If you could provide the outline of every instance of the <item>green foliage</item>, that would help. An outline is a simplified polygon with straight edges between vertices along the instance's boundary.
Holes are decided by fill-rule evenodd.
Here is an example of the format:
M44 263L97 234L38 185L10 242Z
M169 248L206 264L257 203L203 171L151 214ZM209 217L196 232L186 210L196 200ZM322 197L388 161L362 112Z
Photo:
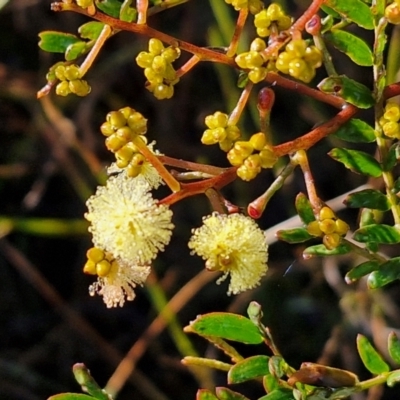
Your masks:
M365 143L375 142L376 138L374 129L368 124L364 121L357 119L351 119L339 128L334 134L334 135L343 140L356 143L360 143L367 142Z

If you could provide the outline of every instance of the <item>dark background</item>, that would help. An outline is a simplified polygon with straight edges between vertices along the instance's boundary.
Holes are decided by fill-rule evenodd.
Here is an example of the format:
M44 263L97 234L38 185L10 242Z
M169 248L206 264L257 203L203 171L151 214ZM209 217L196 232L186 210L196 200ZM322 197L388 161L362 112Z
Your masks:
M147 341L144 332L157 315L149 294L153 283L137 291L137 298L120 309L106 309L100 297L89 297L87 287L94 280L82 273L86 250L90 247L90 238L82 224L62 235L50 232L42 235L16 223L29 218L54 218L63 221L82 220L86 200L104 178L105 167L112 161L98 128L108 112L129 105L149 119L148 137L157 141L157 149L169 156L227 167L225 155L215 146L206 148L199 143L204 126L204 117L218 110L230 113L228 102L237 99L236 73L222 66L218 72L211 63L201 63L178 84L173 100L159 101L144 89L143 73L133 60L136 54L147 47L147 39L123 32L109 40L87 77L93 92L85 98L48 96L53 112L47 114L35 94L46 83L45 76L50 66L63 57L38 50L38 33L44 30L57 30L74 33L88 19L71 13L52 13L49 0L11 0L0 12L0 381L0 398L10 400L38 400L60 392L81 391L71 375L72 364L84 362L101 385L105 385L119 360L140 337L147 347L137 364L136 373L119 394L119 399L194 399L199 384L180 362L182 357L167 330ZM302 261L301 252L304 247L277 243L270 246L269 271L258 290L228 298L225 285L217 286L213 280L203 287L198 286L188 302L179 306L178 321L184 327L200 313L226 310L244 314L249 301L256 300L263 305L265 324L269 326L284 356L296 368L304 361L320 362L354 371L363 378L370 377L361 366L355 347L355 335L360 332L371 337L383 352L390 327L400 326L397 305L399 284L395 283L383 293L368 293L363 282L347 287L341 277L357 260L348 258ZM199 225L202 217L211 211L205 196L196 196L173 206L175 228L173 240L154 265L155 278L168 299L204 268L200 259L190 256L187 243L192 228ZM278 144L307 132L315 125L334 115L334 111L306 98L277 88L271 126ZM209 34L218 27L208 1L193 0L185 4L155 16L149 22L151 26L199 45L210 45ZM325 155L332 147L344 145L338 139L328 138L314 147L309 155L321 199L329 200L365 182L364 178L352 174ZM264 230L294 215L294 200L297 193L305 190L301 174L297 171L284 187L272 200L259 222ZM273 171L266 171L250 183L234 182L223 192L229 200L243 207L262 193L273 180ZM338 55L337 70L370 85L372 72L366 68L355 69L348 59ZM201 339L189 336L200 355L229 361ZM231 387L255 399L263 395L262 386L257 383ZM247 138L258 129L248 111L241 122ZM237 346L244 355L270 354L266 347ZM286 4L295 17L307 6L307 2L298 1ZM357 215L349 211L339 213L354 229ZM226 385L225 375L217 373L213 375L216 385ZM382 393L378 388L368 398L378 399ZM161 198L169 192L165 189L156 194ZM393 389L384 398L396 398ZM358 147L373 153L373 147ZM371 114L362 114L371 123ZM183 53L178 65L188 57Z

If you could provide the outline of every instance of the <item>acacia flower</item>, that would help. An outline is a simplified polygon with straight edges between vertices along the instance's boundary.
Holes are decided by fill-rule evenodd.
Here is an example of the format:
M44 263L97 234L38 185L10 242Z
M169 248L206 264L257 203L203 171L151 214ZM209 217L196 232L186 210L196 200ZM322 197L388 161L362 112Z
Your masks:
M240 214L231 214L229 215L214 213L202 219L204 224L200 227L192 230L193 234L188 244L193 253L197 254L206 261L205 265L207 269L215 271L218 270L223 272L223 276L216 282L219 283L226 279L229 273L231 277L228 292L228 294L236 294L259 285L261 279L265 274L267 270L268 246L263 232L254 221L250 218Z
M134 289L137 285L141 285L144 283L150 272L150 266L132 266L126 265L122 262L115 260L112 261L110 270L106 276L97 278L99 279L89 287L89 293L92 297L96 294L103 296L103 300L107 307L110 308L119 306L122 307L126 301L132 301L135 297Z
M87 203L88 211L84 216L91 224L88 230L92 233L94 245L110 253L116 258L129 265L146 265L169 243L174 225L171 223L172 211L165 205L161 205L151 197L149 184L144 181L126 177L124 173L109 178L106 185L98 188L95 194L88 199Z

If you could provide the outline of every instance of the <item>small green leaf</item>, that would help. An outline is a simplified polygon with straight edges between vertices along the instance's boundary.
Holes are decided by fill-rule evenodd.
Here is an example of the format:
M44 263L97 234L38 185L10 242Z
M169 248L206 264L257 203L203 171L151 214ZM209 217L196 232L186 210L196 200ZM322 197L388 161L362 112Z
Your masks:
M325 5L333 9L344 18L352 21L361 27L371 30L375 27L374 26L373 17L371 9L361 0L326 0Z
M367 281L368 287L371 289L376 289L384 286L400 278L400 257L395 257L381 265L378 270L375 271L370 274Z
M94 21L90 21L80 26L78 30L79 33L82 39L96 40L100 34L105 24L100 22Z
M286 389L277 389L262 397L257 400L294 400L294 398L292 390Z
M277 232L276 233L276 237L280 240L290 243L299 243L304 242L315 237L308 233L306 228L292 228L294 229L281 230Z
M322 3L321 8L327 15L333 16L332 17L337 19L341 19L341 18L340 14L335 11L331 8L327 6L324 3L323 5Z
M230 389L223 387L217 387L215 390L217 396L219 400L249 400L247 397L237 392L235 392Z
M400 191L400 176L399 179L398 177L394 183L393 187L394 193L399 193Z
M88 395L75 393L62 393L60 394L54 395L48 398L47 400L94 400L96 399Z
M358 334L357 339L357 346L358 352L365 367L373 374L380 374L385 373L390 371L390 367L383 359L365 336Z
M378 177L382 175L382 170L380 164L375 158L368 154L364 152L356 150L352 150L343 148L334 148L327 154L337 161L342 163L345 167L351 170L356 173L362 174L374 177Z
M68 47L73 44L81 41L77 36L70 34L62 32L54 31L44 31L39 34L40 39L39 43L39 47L43 50L49 52L60 53L64 53Z
M108 15L114 18L119 18L120 11L121 7L121 2L117 0L97 0L96 3L97 8L98 8L103 12Z
M233 366L228 373L228 384L239 383L260 377L264 376L269 374L269 370L268 366L269 356L258 355L244 359Z
M230 313L215 312L196 317L196 321L190 322L189 330L203 336L214 336L229 340L250 344L258 344L263 342L263 338L258 329L251 321L251 320L242 316Z
M400 341L395 332L391 331L388 337L388 348L389 354L392 359L396 364L400 364Z
M379 212L375 210L364 208L361 211L361 213L359 219L359 224L360 228L365 226L370 225L376 224L376 214Z
M358 65L363 66L373 66L373 56L372 52L366 42L358 37L348 32L337 29L325 34L324 38L330 43L338 50L342 52L348 56L352 61Z
M210 391L206 389L199 389L196 394L196 400L218 400L218 398Z
M381 192L377 190L370 189L366 189L358 192L352 193L344 200L344 204L348 207L353 208L364 208L375 209L383 211L386 211L390 209L390 203L386 195Z
M287 374L287 373L290 369L290 367L284 359L280 356L275 355L270 357L268 364L269 372L274 376L278 378L280 378Z
M390 148L383 163L383 170L386 171L390 171L395 167L398 162L400 158L400 147L399 143L394 143Z
M119 15L119 19L122 21L129 22L136 20L137 16L137 11L135 8L131 7L130 6L132 2L132 0L124 0L124 1L121 6Z
M376 270L379 268L379 263L376 261L367 261L353 268L346 274L345 279L346 283L350 284L350 283L354 282Z
M82 41L72 44L67 47L65 54L65 59L68 61L72 61L76 59L86 53L88 49L87 48L87 43L83 41Z
M311 246L307 248L303 251L303 258L308 259L315 256L326 256L341 255L349 253L351 251L351 247L346 243L341 243L339 246L334 249L330 250L327 249L323 244Z
M280 387L278 378L272 375L273 374L268 374L263 377L263 385L267 393L272 392L272 391L277 389Z
M98 400L109 400L108 394L102 389L91 375L89 370L84 364L80 363L76 363L73 367L73 373L76 381L83 387L84 387L86 392L93 397Z
M347 102L356 106L360 108L366 109L372 107L375 103L375 101L372 92L364 85L347 77L344 74L339 76L332 76L324 79L318 84L318 88L322 91L326 93L336 95L341 97Z
M370 242L374 242L384 244L394 244L400 242L400 231L396 228L392 226L383 224L374 224L372 225L367 225L355 231L353 238L357 241L365 243Z
M306 195L302 193L300 193L296 196L295 205L298 214L302 221L305 225L309 224L311 222L316 220L313 211L311 204Z
M370 125L363 121L359 119L351 119L339 128L334 134L337 137L348 142L361 143L363 142L366 143L374 142L376 140L375 133L374 129Z
M393 371L388 377L386 382L389 387L392 387L397 384L400 383L400 370L396 370L398 371Z

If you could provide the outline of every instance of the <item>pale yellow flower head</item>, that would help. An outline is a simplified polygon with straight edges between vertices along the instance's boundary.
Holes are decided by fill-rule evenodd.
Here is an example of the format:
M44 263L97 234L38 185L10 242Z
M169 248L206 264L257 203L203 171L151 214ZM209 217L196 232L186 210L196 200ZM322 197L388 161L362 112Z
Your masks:
M110 272L104 277L98 277L98 280L89 287L89 294L93 296L97 294L102 296L107 308L117 307L118 306L122 307L126 301L132 301L135 297L134 289L137 285L141 285L144 283L150 272L150 266L130 266L116 260L114 260L111 264Z
M193 234L189 242L189 248L196 254L206 260L206 268L210 270L219 270L225 274L216 282L218 283L227 278L230 273L231 277L228 292L228 294L236 294L255 287L259 285L261 279L265 274L267 270L268 246L264 234L252 218L239 214L231 214L229 215L214 213L203 219L203 225L199 228L192 230Z
M149 184L144 181L126 177L124 173L109 178L106 185L98 188L95 194L88 199L87 203L88 211L84 216L90 223L89 231L92 233L94 245L110 253L116 258L129 265L146 265L155 258L158 252L163 250L165 245L169 243L174 225L171 223L172 211L165 205L160 205L152 198Z

